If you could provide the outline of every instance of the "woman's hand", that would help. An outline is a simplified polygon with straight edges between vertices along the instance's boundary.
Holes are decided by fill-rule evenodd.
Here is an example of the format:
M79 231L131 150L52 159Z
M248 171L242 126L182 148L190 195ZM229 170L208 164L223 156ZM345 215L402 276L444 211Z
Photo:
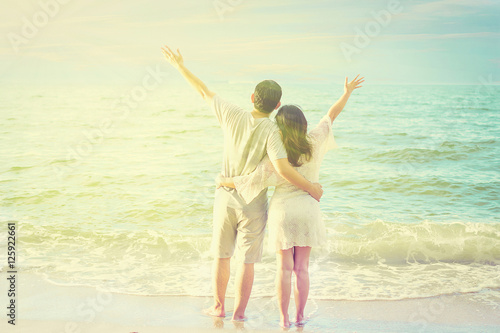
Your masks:
M178 68L182 66L183 66L183 58L181 54L179 49L177 49L177 54L176 54L166 45L161 48L161 49L166 59L173 67Z
M234 188L235 188L235 185L232 177L225 177L221 174L220 174L216 177L215 182L216 180L216 187L217 189L221 187Z
M363 86L359 85L364 81L364 77L359 78L358 80L359 74L350 82L348 82L348 78L345 76L344 92L343 96L342 96L332 105L327 113L333 123L336 118L342 111L351 95L352 91Z
M361 84L363 81L364 83L364 77L362 77L359 79L358 80L359 75L360 74L358 74L355 79L354 79L350 82L348 82L348 78L346 76L345 79L344 89L345 93L352 93L352 91L363 86L358 85Z
M224 178L222 175L223 174L218 174L215 180L216 184L216 187L217 189L225 185L223 185L223 184L225 176Z

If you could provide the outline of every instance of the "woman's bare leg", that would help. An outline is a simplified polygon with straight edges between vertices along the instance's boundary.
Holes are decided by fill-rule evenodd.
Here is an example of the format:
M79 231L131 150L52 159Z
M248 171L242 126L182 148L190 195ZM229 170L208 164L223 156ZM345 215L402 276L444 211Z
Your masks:
M280 325L285 328L290 327L290 323L289 319L288 310L290 300L291 288L291 277L294 265L293 260L293 248L285 250L278 250L277 255L277 269L276 284L278 301L280 312Z
M309 263L309 258L311 250L311 247L299 247L295 246L294 249L294 263L293 270L295 274L296 278L294 293L297 312L296 317L296 323L299 324L304 320L304 309L307 301L309 290L309 275L308 271Z

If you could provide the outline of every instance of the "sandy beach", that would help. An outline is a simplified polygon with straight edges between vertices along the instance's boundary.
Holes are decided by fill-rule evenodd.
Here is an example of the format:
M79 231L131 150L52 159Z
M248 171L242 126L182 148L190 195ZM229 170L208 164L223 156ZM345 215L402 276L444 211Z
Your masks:
M253 332L268 331L281 331L278 325L278 311L274 299L269 297L251 298L247 311L248 320L243 323L233 323L230 319L230 311L225 319L217 319L202 315L200 311L210 305L211 299L207 297L167 296L146 296L108 293L91 287L77 286L59 286L45 281L36 275L21 272L18 276L18 294L15 326L8 324L5 318L0 325L2 332L135 332L207 332L225 330L231 331L245 329ZM309 300L306 310L310 318L304 328L291 327L291 331L316 332L497 332L500 328L499 304L476 301L473 294L458 294L438 297L395 301L347 301ZM231 309L233 299L229 297L227 307ZM4 303L7 295L3 295Z
M96 1L24 0L2 2L0 53L0 281L0 333L282 332L280 317L288 299L288 275L293 268L289 332L500 333L500 1L419 0L309 1L208 0ZM213 294L226 295L224 318L213 318L202 311L213 306ZM217 183L219 174L236 182L234 191ZM245 321L232 322L232 315L238 318L245 305ZM257 201L244 193L262 190ZM276 253L278 243L294 252ZM269 187L266 213L263 185ZM276 288L280 275L287 288ZM295 325L298 311L301 325Z

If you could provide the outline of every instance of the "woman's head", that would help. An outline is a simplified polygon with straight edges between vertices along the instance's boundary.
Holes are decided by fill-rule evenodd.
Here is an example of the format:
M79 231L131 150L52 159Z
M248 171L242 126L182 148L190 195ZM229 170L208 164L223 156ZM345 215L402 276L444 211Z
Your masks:
M301 156L304 155L307 162L310 159L312 154L312 146L307 135L307 121L302 111L298 106L292 105L285 105L280 107L276 116L276 122L281 132L284 145L287 152L289 162L294 166L298 167L304 163L300 161Z

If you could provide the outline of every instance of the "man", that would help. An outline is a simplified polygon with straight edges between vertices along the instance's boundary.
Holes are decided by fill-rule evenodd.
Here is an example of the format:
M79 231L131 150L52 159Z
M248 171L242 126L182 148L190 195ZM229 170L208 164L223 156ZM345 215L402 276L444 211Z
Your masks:
M167 46L163 46L162 52L171 65L179 71L188 82L212 108L224 132L224 160L222 173L226 178L250 174L267 153L278 173L291 183L308 193L319 201L323 192L320 184L313 184L300 175L289 163L277 126L269 118L270 114L280 106L281 88L276 82L269 80L259 83L251 97L254 108L252 112L247 112L236 106L226 102L207 88L205 84L184 66L183 57L178 49L176 54ZM261 261L265 226L267 221L267 190L263 190L251 203L246 204L234 189L226 188L218 188L215 193L212 250L215 256L213 270L214 305L204 312L214 316L225 317L224 307L226 290L230 274L230 261L236 245L242 262L236 277L236 292L234 310L232 320L240 321L245 319L244 313L250 296L254 277L254 263Z

